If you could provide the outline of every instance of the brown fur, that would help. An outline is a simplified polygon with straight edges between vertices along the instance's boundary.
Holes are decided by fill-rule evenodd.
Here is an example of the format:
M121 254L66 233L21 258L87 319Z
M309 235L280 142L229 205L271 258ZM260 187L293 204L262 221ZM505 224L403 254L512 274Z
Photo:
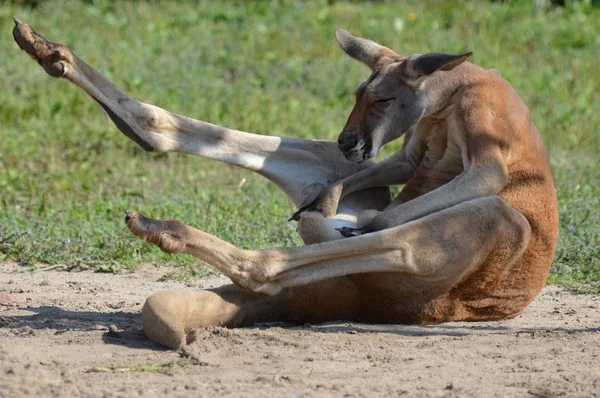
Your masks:
M185 345L195 328L217 325L236 327L264 321L313 322L341 319L387 323L436 323L450 321L506 319L520 313L544 286L554 252L558 228L557 204L549 162L539 135L530 119L528 109L508 83L495 71L488 71L464 61L470 56L429 55L425 58L401 56L373 42L351 36L347 31L339 30L335 34L343 50L375 71L357 92L357 103L340 137L340 146L345 148L344 157L333 143L308 140L295 140L249 134L186 118L127 97L67 48L46 40L17 19L13 34L17 43L51 75L77 84L104 107L119 129L146 150L190 153L233 164L259 173L277 184L301 210L294 217L300 220L299 232L309 246L255 251L244 250L175 220L157 221L129 212L126 221L131 232L167 252L191 254L210 262L236 284L209 291L173 291L156 293L147 300L142 311L143 328L151 340L175 349ZM384 144L404 133L407 128L402 150L376 165L367 161ZM399 196L390 202L388 185L406 184ZM346 240L335 230L342 225L342 232L360 235ZM392 96L391 106L375 102ZM409 118L416 118L409 128L401 125ZM381 121L389 121L383 133Z

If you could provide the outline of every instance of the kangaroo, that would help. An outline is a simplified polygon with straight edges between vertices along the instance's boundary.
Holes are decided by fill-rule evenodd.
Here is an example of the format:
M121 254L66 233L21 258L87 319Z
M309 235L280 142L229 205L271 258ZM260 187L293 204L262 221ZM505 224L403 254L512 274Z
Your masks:
M546 151L526 106L508 82L495 70L485 70L467 61L471 53L459 55L437 54L400 55L372 41L359 38L340 28L336 32L337 41L347 54L373 70L371 76L356 90L356 103L337 142L264 136L233 130L178 115L128 97L66 47L46 40L27 24L16 19L13 35L18 45L54 77L66 79L85 91L106 110L116 127L145 150L159 152L174 151L206 157L257 172L277 185L300 210L293 216L306 246L263 250L245 250L176 220L154 220L136 212L127 212L125 222L133 234L169 253L191 254L214 266L234 283L217 289L164 291L149 296L142 309L143 328L150 340L175 350L191 342L194 329L216 325L238 327L259 322L315 323L340 319L363 322L429 324L453 321L501 320L516 316L533 300L545 284L553 257L558 233L558 211L553 179ZM383 145L403 136L402 149L378 164L371 161ZM398 197L391 199L389 185L405 184Z

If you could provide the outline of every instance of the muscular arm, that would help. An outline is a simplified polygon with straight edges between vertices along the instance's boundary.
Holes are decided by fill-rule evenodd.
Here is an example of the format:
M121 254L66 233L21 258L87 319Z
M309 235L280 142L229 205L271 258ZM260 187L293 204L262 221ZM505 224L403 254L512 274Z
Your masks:
M508 180L508 171L499 146L486 147L485 157L480 152L476 158L470 160L468 167L458 176L448 183L430 192L395 207L386 210L378 215L367 225L359 229L346 228L341 230L342 235L349 237L372 232L400 225L470 200L498 194L506 184Z

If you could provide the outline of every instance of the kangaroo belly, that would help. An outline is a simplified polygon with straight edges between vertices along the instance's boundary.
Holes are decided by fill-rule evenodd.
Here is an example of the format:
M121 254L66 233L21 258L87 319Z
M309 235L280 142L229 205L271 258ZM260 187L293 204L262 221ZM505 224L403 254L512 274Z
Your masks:
M420 162L414 175L405 185L401 192L394 202L399 203L405 202L432 191L449 182L464 171L463 157L458 143L450 137L445 134L441 134L433 137L427 141L427 148L421 161Z

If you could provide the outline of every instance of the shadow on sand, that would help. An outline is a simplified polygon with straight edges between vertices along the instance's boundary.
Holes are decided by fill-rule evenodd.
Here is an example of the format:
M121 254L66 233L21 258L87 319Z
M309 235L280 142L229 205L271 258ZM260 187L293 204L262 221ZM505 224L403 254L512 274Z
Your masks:
M163 350L159 346L149 341L142 330L140 316L138 312L127 312L119 311L115 312L69 311L58 307L48 306L21 308L31 314L21 315L0 316L0 328L8 328L25 333L38 330L55 330L54 334L61 334L71 332L101 332L103 341L107 344L126 346L132 348L139 348ZM116 332L109 330L110 325L116 326Z
M41 306L21 309L31 313L24 315L0 316L0 328L8 328L16 330L55 330L55 334L81 331L86 332L102 332L102 340L107 344L119 345L131 348L136 348L164 350L148 340L142 331L139 313L120 311L116 312L68 311L54 306ZM277 323L255 325L245 329L262 330L267 330L273 327L278 327L292 331L304 331L308 333L338 333L361 334L385 333L414 338L438 336L445 337L467 337L476 335L495 334L510 334L546 338L585 333L600 333L600 327L588 328L558 328L538 326L534 327L521 327L497 324L447 324L418 326L420 325L373 325L356 323L334 322L329 322L318 325L305 325L301 326ZM116 326L116 333L108 329L112 325Z

